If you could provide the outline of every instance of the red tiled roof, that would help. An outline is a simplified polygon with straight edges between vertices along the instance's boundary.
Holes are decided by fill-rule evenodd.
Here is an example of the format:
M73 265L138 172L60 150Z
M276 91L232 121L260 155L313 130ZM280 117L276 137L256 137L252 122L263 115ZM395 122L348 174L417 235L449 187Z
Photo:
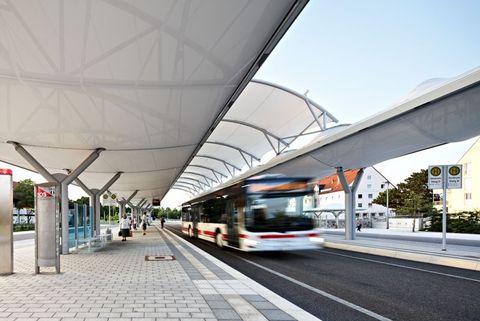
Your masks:
M322 190L320 190L320 194L326 194L341 191L343 191L343 188L339 179L337 175L336 174L321 179L316 181L315 180L315 184L321 185L325 185L324 186ZM344 172L345 177L349 185L354 181L358 174L359 170L360 169L355 169L353 170L349 170Z

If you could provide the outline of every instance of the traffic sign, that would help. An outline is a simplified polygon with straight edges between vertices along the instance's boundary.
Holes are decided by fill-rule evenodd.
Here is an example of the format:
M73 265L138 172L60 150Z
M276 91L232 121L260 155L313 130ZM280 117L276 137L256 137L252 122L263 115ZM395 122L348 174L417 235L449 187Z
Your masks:
M462 165L448 165L447 176L447 188L450 189L461 189L462 187Z
M431 189L442 189L443 187L443 165L437 166L439 165L435 165L433 166L429 166L428 171L428 187Z

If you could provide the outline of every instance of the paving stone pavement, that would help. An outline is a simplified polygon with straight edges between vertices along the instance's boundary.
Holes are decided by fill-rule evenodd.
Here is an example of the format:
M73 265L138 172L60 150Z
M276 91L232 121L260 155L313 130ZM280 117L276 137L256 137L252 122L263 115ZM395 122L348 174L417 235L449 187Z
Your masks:
M14 275L0 276L0 320L84 320L107 320L111 321L146 320L184 321L237 320L319 320L234 270L192 246L172 233L151 225L144 237L139 230L125 243L116 237L103 246L81 249L77 253L61 256L61 274L55 274L53 268L41 268L41 275L34 275L34 246L15 249ZM175 260L146 261L146 257L166 257L173 256Z

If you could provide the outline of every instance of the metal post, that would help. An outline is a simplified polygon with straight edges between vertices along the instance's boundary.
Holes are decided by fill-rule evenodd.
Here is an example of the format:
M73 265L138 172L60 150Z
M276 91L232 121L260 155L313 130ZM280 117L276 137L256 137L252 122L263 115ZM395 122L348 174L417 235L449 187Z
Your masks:
M386 203L386 208L387 206L386 215L386 229L389 229L389 183L387 180L387 186Z
M447 221L447 209L446 205L447 201L447 173L448 167L446 166L442 166L443 184L443 200L442 221L442 251L446 251L446 241Z
M359 170L355 179L350 188L348 182L345 177L344 172L342 167L337 167L337 174L342 185L343 189L345 193L345 240L355 240L355 211L356 207L355 200L355 195L362 177L363 175L363 169Z
M1 256L0 265L0 274L12 274L14 261L13 252L13 227L12 220L13 194L12 171L9 169L0 169L0 258Z
M78 209L78 205L76 202L74 205L74 221L75 239L75 248L77 252L78 250L78 216L79 212Z
M83 204L83 212L82 210L83 218L83 224L84 238L85 240L88 236L87 231L88 233L87 222L87 211L89 207L88 208L86 204Z
M355 240L355 227L354 218L355 212L352 205L352 192L350 187L344 175L343 168L338 166L337 171L337 175L342 185L345 195L345 240ZM354 200L354 195L353 198Z
M69 240L69 233L68 210L69 206L68 199L68 184L64 180L61 184L61 217L62 227L61 250L61 254L69 254L68 238Z

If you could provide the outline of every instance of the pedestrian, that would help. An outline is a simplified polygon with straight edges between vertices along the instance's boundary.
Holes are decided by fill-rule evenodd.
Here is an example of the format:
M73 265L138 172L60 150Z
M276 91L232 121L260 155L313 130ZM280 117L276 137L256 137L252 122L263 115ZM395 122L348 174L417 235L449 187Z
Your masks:
M357 231L361 231L362 225L361 221L360 220L357 224Z
M163 216L162 215L161 222L161 228L163 229L164 228L165 220Z
M137 230L137 220L135 216L133 218L133 229L136 230Z
M147 218L145 214L144 213L142 217L141 226L143 231L143 235L146 235L147 223Z
M126 241L126 237L129 236L130 226L130 221L125 214L124 214L121 220L120 221L120 228L122 237L122 241Z

